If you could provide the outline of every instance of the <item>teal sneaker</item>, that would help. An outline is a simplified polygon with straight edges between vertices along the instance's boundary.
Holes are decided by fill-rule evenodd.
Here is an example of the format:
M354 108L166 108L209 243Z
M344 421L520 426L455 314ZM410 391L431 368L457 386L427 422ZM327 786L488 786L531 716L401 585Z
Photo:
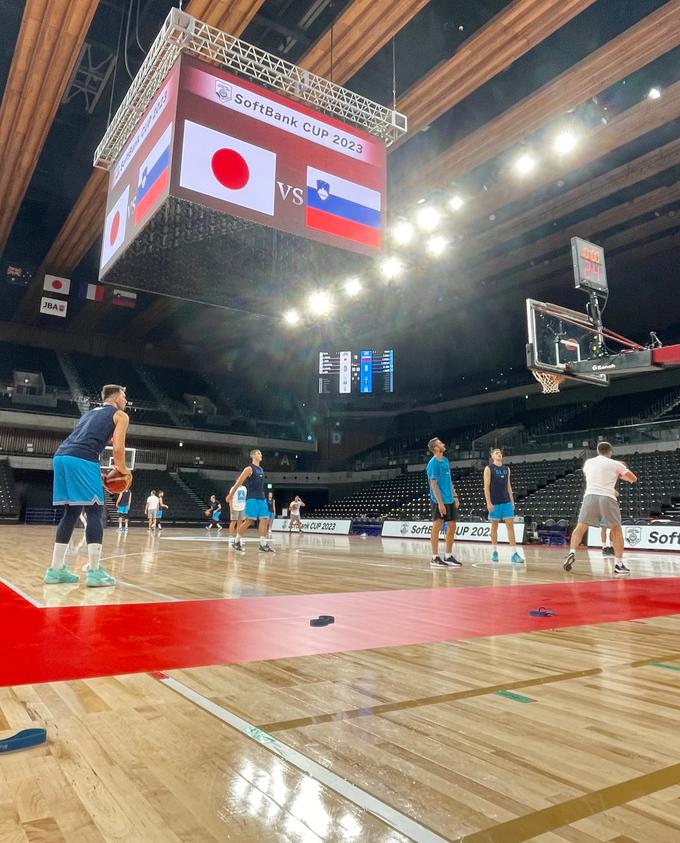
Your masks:
M514 552L511 558L511 562L517 564L524 564L525 560L523 558L518 552Z
M111 576L102 568L98 568L97 570L88 570L86 574L86 585L89 587L94 587L113 586L116 584L116 580Z
M76 574L72 573L64 564L60 569L56 569L49 567L46 572L44 578L44 584L50 584L76 583L80 582L80 577Z
M494 562L498 562L499 560L499 554L497 550L493 550L491 558L493 563Z

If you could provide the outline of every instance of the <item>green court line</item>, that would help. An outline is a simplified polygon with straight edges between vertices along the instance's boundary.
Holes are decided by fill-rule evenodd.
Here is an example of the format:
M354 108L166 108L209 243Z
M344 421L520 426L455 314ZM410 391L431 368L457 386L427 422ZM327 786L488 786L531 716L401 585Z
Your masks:
M676 671L680 671L680 666L672 665L659 662L651 662L649 666L653 666Z
M519 702L524 703L528 703L536 701L531 698L518 694L505 690L500 690L493 692L497 695Z

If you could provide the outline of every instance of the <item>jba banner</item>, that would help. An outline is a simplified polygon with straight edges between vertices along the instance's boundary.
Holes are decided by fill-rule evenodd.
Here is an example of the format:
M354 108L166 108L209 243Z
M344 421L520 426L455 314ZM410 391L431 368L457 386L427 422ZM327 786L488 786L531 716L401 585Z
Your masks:
M384 521L382 531L382 537L415 538L429 539L431 531L431 522ZM489 522L457 522L455 526L456 532L454 538L458 541L485 542L490 543L491 539ZM523 542L525 526L523 523L514 523L515 535L518 543ZM508 539L506 527L502 522L499 526L498 537L499 543L508 543ZM443 529L440 535L443 539L445 533Z
M349 535L351 526L351 520L315 519L307 518L309 519L301 519L304 533L328 533L338 535ZM283 532L288 531L290 524L290 519L275 518L273 524L273 531ZM298 528L294 526L294 531Z
M658 524L654 525L623 525L624 545L626 549L640 550L673 551L677 553L680 549L680 525L667 525ZM601 546L600 528L588 527L588 546Z

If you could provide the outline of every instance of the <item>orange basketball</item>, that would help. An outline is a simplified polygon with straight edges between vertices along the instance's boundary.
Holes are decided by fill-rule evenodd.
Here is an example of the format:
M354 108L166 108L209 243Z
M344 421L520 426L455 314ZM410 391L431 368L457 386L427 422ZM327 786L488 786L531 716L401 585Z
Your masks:
M111 494L118 494L128 489L132 483L132 474L123 474L114 468L107 472L103 478L104 488Z

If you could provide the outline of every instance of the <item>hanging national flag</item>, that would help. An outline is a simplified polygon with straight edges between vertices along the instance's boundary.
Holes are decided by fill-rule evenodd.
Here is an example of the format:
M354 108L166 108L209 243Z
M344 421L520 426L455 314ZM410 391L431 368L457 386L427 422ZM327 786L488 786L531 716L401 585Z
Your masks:
M43 290L62 295L68 295L70 290L70 279L46 274L44 279Z
M32 277L32 273L28 270L19 266L13 265L8 265L6 268L5 278L8 284L26 287Z
M90 300L100 302L104 301L104 293L105 289L103 285L81 283L79 289L79 298L83 300Z
M58 316L63 318L66 317L67 313L68 302L61 299L56 299L42 296L41 300L40 313L44 315Z
M106 216L102 247L101 268L107 265L124 243L127 220L127 213L130 187L128 185Z
M184 125L184 134L179 185L202 194L273 216L275 204L276 158L275 153L239 139L187 120Z
M137 294L129 291L114 289L113 294L112 303L115 305L130 308L136 308Z
M134 214L134 219L136 226L146 217L149 211L156 203L168 184L170 165L170 147L173 123L171 123L167 128L141 166L139 171Z
M310 228L377 248L381 247L381 197L380 192L308 166L307 171L307 190L306 225Z

